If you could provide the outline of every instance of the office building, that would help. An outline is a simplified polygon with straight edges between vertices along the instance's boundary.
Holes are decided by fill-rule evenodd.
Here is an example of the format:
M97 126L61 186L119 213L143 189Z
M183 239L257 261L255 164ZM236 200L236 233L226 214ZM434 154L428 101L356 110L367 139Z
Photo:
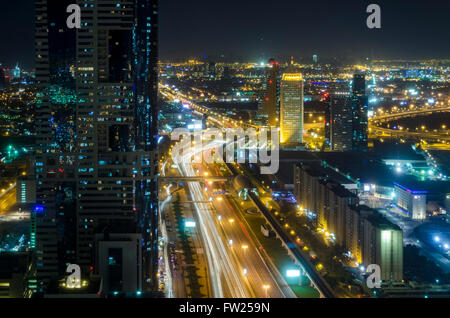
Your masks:
M366 95L365 74L354 74L352 88L351 102L353 123L352 144L353 151L367 151L368 143L368 98Z
M426 219L426 209L427 191L417 190L413 190L406 187L398 183L394 183L394 190L395 196L394 201L397 206L404 211L403 215L411 218L415 220L422 220Z
M262 101L259 115L264 123L271 127L279 127L278 112L279 88L279 63L273 59L269 59L269 67L266 71L266 81L264 85L265 93Z
M144 291L154 289L156 282L157 246L157 141L157 43L158 9L156 0L125 0L121 1L79 0L82 20L81 29L67 29L65 11L71 0L36 0L36 79L39 85L36 107L36 124L37 134L35 163L37 186L36 205L34 209L35 235L36 239L35 258L37 268L38 292L50 292L65 273L68 262L80 265L83 277L101 273L95 259L101 248L95 241L96 234L103 233L140 236L142 243L135 264L142 264L139 269L140 274L134 277L136 286L141 286ZM109 231L113 223L115 232Z
M347 218L353 218L353 220L358 220L354 228L347 227L347 236L356 243L352 244L345 244L345 246L352 255L356 255L357 263L364 268L371 264L376 264L380 266L381 270L381 280L398 282L403 280L403 232L398 226L390 222L378 212L366 206L355 206L350 208L350 214ZM354 241L357 237L359 244Z
M335 151L367 151L368 143L368 99L365 93L365 74L355 74L353 80L350 92L346 91L337 91L332 93L327 101L325 116L325 136L324 149Z
M27 176L23 177L19 177L17 180L16 185L16 199L17 203L22 205L27 204L32 204L36 203L36 180L32 177Z
M111 292L119 291L127 293L142 291L142 255L142 251L140 247L142 244L142 235L135 233L106 233L96 235L96 244L97 248L95 261L95 265L98 269L98 273L102 279L102 289Z
M286 146L299 146L303 141L303 127L304 105L304 89L303 78L300 73L284 73L280 85L280 144Z
M332 94L330 97L326 107L325 118L325 148L334 151L352 151L353 120L350 95L349 93L343 93L339 94Z

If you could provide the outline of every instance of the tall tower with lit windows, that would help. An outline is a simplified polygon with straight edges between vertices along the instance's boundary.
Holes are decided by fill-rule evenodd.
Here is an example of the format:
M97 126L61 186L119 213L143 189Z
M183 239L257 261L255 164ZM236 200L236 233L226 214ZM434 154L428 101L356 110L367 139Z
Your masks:
M304 89L303 78L300 73L284 73L281 80L280 89L280 142L282 146L299 146L303 141L304 97Z
M353 121L352 147L354 151L367 151L368 143L368 98L366 94L365 74L354 74L352 86L351 104Z
M260 114L269 127L276 127L279 125L278 120L278 112L279 90L279 63L274 60L276 59L269 59L269 67L266 72L265 92L261 104Z
M158 209L157 196L157 57L158 0L36 0L36 76L39 86L36 110L37 139L35 162L37 189L35 213L36 231L35 263L37 269L38 291L55 293L69 263L80 264L83 278L98 274L102 277L105 293L112 290L126 292L152 290L156 285ZM81 6L81 29L68 29L66 7L73 3Z

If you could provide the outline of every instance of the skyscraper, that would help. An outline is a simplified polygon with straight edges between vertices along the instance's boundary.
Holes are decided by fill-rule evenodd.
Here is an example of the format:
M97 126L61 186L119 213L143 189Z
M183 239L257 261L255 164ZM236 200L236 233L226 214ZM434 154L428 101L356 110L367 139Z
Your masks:
M64 275L68 263L79 264L85 277L92 273L108 277L109 286L125 291L130 289L149 290L156 285L155 272L157 257L157 126L157 0L125 0L119 1L81 0L75 1L81 8L82 25L80 29L68 29L66 8L73 0L36 0L36 77L40 86L36 108L37 143L35 160L37 187L37 202L33 216L36 222L36 258L37 276L41 291L49 290ZM138 274L133 277L122 276L123 269L131 265ZM125 262L130 255L136 257L135 262ZM108 259L114 261L114 266L106 266ZM134 282L122 282L131 278ZM130 253L130 247L137 249ZM131 242L126 247L124 241Z
M365 78L364 74L355 74L353 80L350 91L337 91L332 93L329 97L325 115L325 138L324 149L339 151L367 151L368 133L368 99L365 93Z
M269 59L269 68L266 73L265 93L262 101L261 108L261 114L264 119L269 127L277 127L279 123L278 122L278 107L279 85L279 63L273 59Z
M303 127L304 105L304 89L303 78L300 73L284 73L282 77L280 88L280 126L281 130L280 135L280 141L282 145L291 146L295 146L300 145L303 141Z
M0 66L0 89L2 89L6 87L6 77L5 70L4 68Z
M17 63L13 71L13 79L19 79L21 75L21 70Z
M352 145L353 151L367 151L368 135L368 98L366 95L365 78L365 74L354 74L352 88L352 94L351 98L353 123Z
M348 92L339 94L336 93L331 95L326 107L325 118L325 148L329 150L338 151L352 151L352 145L353 121L350 95Z

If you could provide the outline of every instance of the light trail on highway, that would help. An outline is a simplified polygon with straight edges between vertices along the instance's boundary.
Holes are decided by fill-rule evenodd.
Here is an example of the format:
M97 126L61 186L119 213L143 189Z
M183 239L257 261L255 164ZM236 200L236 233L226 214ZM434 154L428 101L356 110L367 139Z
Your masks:
M166 225L165 220L162 216L162 213L164 213L165 207L172 199L172 196L170 192L171 184L166 189L167 198L162 202L160 206L159 221L161 233L164 239L163 246L163 255L165 267L166 274L165 279L166 277L166 286L167 294L168 298L173 298L174 296L172 277L172 273L169 261L168 246L168 238L169 238Z
M265 297L268 293L263 286L271 286L270 296L276 298L297 297L287 285L280 273L273 274L274 266L270 267L266 264L267 260L261 254L256 243L250 237L242 223L237 226L225 226L223 219L219 219L217 211L221 211L221 216L225 218L237 218L239 208L233 208L227 200L222 201L225 205L206 203L208 199L205 189L197 182L188 182L188 187L191 194L198 221L210 271L210 279L214 297L227 297L227 291L233 297L247 298L252 297ZM181 176L188 177L196 177L196 171L192 163L192 158L202 152L224 145L225 141L217 139L200 148L191 150L187 153L184 153L180 156L176 155L173 159Z
M3 190L0 194L0 215L1 215L8 211L16 204L16 193L17 192L13 191L16 187L16 183L12 184L8 188Z
M237 269L238 267L235 261L231 256L230 249L224 242L218 230L217 220L214 216L213 210L210 204L202 203L193 203L200 228L201 235L207 258L209 268L211 285L214 297L219 298L226 297L223 281L226 284L231 297L236 298L249 298L250 295L240 274ZM195 152L184 154L181 158L175 157L173 162L178 166L178 170L182 176L192 177L196 176L191 159ZM199 182L189 182L188 187L194 201L207 201L204 191ZM216 146L216 141L211 144Z
M198 225L201 230L202 238L205 249L211 275L210 279L214 297L224 297L225 285L230 289L231 297L268 297L268 287L270 291L270 297L297 297L286 283L283 277L274 266L268 266L268 261L258 252L254 241L246 235L243 225L239 228L231 229L223 228L218 220L218 215L214 213L216 209L211 203L202 203L207 201L204 188L197 182L186 182L191 193L198 219ZM179 156L178 154L172 158L179 172L182 177L197 177L192 161L193 158L213 148L224 147L226 142L218 138L198 148L194 147ZM252 246L253 254L247 249L247 256L244 251L239 252L233 247L247 245ZM222 211L236 215L236 211L227 207L217 207ZM214 120L215 124L221 127L220 120ZM249 143L244 147L258 147ZM239 144L243 139L233 142ZM187 102L183 97L179 99ZM198 109L198 105L193 106Z

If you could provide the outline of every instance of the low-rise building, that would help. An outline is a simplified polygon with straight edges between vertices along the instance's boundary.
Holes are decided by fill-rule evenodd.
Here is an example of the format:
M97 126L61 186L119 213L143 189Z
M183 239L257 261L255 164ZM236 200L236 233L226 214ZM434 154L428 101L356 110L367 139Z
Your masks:
M404 211L407 216L415 220L422 220L426 219L426 209L427 195L427 191L410 189L398 183L394 183L395 187L395 204Z
M401 281L403 277L403 232L398 226L390 222L377 211L366 206L359 204L358 196L339 182L348 183L347 179L335 176L335 171L317 163L310 162L295 164L294 173L294 188L296 197L302 209L314 214L317 228L327 232L334 238L334 243L345 249L354 260L355 265L362 270L371 264L379 265L381 269L381 281Z

